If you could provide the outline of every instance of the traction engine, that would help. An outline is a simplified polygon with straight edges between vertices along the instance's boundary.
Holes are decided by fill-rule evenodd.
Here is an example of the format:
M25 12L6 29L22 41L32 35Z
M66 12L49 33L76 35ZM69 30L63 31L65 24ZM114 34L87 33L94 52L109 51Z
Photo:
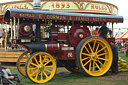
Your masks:
M22 45L28 50L24 52L18 57L17 64L17 68L18 70L22 75L27 77L32 81L36 83L43 83L47 82L53 78L55 74L57 66L57 65L61 65L63 66L68 70L72 72L80 72L88 76L96 76L94 77L105 75L110 68L112 63L113 56L111 48L108 42L106 42L111 40L109 39L103 39L102 37L96 36L92 36L88 27L89 26L101 26L102 23L106 23L110 22L115 23L119 22L123 22L123 18L124 17L115 15L93 14L75 13L63 12L38 10L24 9L16 9L11 8L7 9L4 15L4 21L11 25L11 33L14 34L13 41L16 41L16 43ZM62 31L59 26L61 25L65 26Z
M91 37L91 34L88 27L85 25L81 24L77 24L71 27L71 28L67 33L65 32L60 32L58 27L54 25L50 26L50 29L45 30L43 33L45 33L45 37L43 37L43 40L41 40L40 25L38 22L36 25L36 30L37 31L33 32L32 27L33 26L27 23L23 23L20 25L19 32L19 40L17 40L17 43L21 44L26 48L29 50L25 52L19 56L17 63L17 67L20 73L25 76L29 77L30 80L37 83L43 83L48 81L54 76L56 69L56 60L57 62L57 63L62 65L68 70L72 72L81 72L89 76L100 76L106 73L111 65L112 59L112 57L106 57L108 56L112 56L111 48L110 47L108 43L102 38L94 36L95 37ZM40 76L40 80L36 78ZM24 42L24 40L28 41L29 42ZM35 38L32 37L35 35ZM106 68L106 69L104 68L105 66ZM35 33L34 35L32 34Z

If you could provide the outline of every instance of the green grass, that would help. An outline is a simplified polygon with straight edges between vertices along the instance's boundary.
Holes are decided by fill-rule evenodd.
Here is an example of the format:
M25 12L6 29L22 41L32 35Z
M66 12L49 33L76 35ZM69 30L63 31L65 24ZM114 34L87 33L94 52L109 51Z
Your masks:
M20 78L22 78L22 82L21 80L22 85L127 85L128 83L128 72L121 72L117 74L113 74L112 72L108 72L108 74L101 77L88 77L80 73L71 73L70 77L64 78L59 76L59 74L58 74L60 71L58 72L57 72L52 80L46 83L42 84L37 84L33 82L28 78L21 75L20 74ZM10 71L15 74L19 74L19 72L17 70L15 65L11 66L4 66L7 67L12 70ZM119 56L123 59L127 61L128 64L128 58L126 57L125 56L123 53L119 53ZM64 67L61 71L61 72L65 72L67 70L62 70L64 69ZM58 68L61 68L59 67L58 67L57 69L57 70L61 70L59 69Z

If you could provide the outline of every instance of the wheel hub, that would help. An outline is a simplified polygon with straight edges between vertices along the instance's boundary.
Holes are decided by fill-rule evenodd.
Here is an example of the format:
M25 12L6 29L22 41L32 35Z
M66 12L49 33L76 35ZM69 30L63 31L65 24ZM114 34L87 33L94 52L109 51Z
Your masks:
M94 53L92 56L93 59L96 59L97 57L96 53L95 55Z
M40 65L39 68L42 72L44 70L44 66L42 65Z

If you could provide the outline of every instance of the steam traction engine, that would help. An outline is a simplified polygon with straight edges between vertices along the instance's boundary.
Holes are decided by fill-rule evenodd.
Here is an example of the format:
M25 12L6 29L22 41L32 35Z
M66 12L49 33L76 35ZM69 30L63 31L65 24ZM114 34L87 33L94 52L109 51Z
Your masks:
M34 82L39 83L43 83L48 81L52 79L55 74L56 70L56 63L57 61L63 65L66 69L72 72L80 72L88 76L101 76L105 74L109 69L111 66L112 60L113 54L112 56L112 51L110 46L106 40L100 37L96 36L91 36L90 29L86 26L99 26L104 20L104 23L111 22L123 22L123 20L121 16L108 15L99 15L93 14L71 13L60 12L50 11L30 10L22 9L7 9L6 13L5 13L4 17L7 22L13 21L13 23L19 24L19 28L16 30L19 30L17 34L18 34L17 38L13 39L19 44L23 46L29 50L25 52L20 55L17 62L17 68L20 73L24 76L26 76L31 80ZM58 26L59 25L65 25L65 26L64 30L68 30L62 32ZM44 26L43 32L41 33L40 26ZM35 31L33 31L33 24L36 24ZM99 19L99 21L95 21L94 19ZM41 40L41 35L44 35L42 39ZM67 27L71 26L71 28L70 29Z

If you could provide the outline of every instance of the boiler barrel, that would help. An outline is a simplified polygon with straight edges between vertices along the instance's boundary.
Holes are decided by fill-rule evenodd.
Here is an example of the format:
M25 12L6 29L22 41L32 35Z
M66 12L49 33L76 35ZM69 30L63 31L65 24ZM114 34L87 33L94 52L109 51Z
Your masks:
M39 51L51 53L49 54L55 54L59 52L60 48L60 44L58 43L46 43L45 45L45 42L34 42L27 44L23 44L24 47L28 48L29 51L30 49L30 53L39 52Z

